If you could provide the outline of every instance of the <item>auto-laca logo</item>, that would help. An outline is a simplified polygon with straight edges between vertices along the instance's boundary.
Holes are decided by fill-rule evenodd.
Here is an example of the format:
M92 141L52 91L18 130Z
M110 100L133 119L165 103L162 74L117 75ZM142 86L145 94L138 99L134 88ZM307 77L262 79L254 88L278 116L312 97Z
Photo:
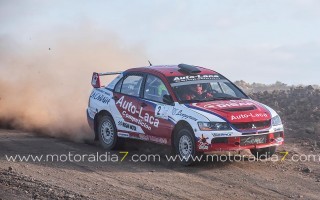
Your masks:
M151 129L150 125L156 127L154 128L158 128L159 124L159 119L155 117L155 116L144 111L142 106L139 110L135 105L134 105L132 101L127 101L123 95L118 101L117 99L116 106L119 106L122 110L122 114L125 118L129 119L133 122L144 127L149 130L151 130Z
M187 81L204 80L209 80L220 79L219 75L215 74L213 75L192 75L184 76L174 77L173 80L175 82L183 82Z

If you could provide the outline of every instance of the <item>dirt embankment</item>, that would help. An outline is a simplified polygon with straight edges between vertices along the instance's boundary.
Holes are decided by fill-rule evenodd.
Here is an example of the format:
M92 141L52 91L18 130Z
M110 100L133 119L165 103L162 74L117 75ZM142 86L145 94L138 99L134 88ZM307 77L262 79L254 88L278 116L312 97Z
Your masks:
M305 140L316 142L320 144L320 89L315 89L311 86L304 87L293 87L288 90L277 90L270 92L265 91L263 92L251 93L249 96L253 99L263 103L271 107L277 111L281 117L286 129L289 132L285 135L289 138Z

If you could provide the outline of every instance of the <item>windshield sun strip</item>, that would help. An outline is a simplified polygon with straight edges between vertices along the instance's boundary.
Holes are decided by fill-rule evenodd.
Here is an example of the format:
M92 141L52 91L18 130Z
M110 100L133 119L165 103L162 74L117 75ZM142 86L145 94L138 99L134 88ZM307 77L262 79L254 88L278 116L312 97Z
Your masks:
M223 82L228 83L228 81L224 79L220 80L222 79L218 80L202 80L188 81L176 83L172 83L170 84L172 88L173 87L187 85L197 84L206 83L219 82Z

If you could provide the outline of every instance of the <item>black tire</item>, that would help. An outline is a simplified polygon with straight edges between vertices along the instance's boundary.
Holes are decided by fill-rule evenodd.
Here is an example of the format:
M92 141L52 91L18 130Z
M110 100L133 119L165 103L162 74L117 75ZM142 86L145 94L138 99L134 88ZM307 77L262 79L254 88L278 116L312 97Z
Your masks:
M181 160L179 159L177 159L181 164L185 166L189 166L195 162L193 161L195 160L191 159L200 154L196 152L196 148L195 137L193 131L186 127L181 127L183 128L178 129L176 133L176 136L174 142L174 146L176 155L180 156Z
M113 118L109 116L101 116L98 122L98 126L97 128L100 145L105 149L108 150L112 150L116 148L119 139L117 135L117 131Z
M274 146L270 147L257 149L250 149L251 153L258 159L264 159L269 158L274 154L276 150L276 146Z

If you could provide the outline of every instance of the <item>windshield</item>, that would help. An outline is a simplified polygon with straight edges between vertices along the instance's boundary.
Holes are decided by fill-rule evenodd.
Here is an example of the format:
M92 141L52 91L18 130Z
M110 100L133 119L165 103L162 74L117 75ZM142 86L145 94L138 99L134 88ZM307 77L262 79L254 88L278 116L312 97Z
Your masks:
M249 98L244 94L235 86L229 81L221 78L214 80L198 80L181 82L175 83L170 83L177 97L181 103L190 103L210 101L219 100L233 100L245 98Z

